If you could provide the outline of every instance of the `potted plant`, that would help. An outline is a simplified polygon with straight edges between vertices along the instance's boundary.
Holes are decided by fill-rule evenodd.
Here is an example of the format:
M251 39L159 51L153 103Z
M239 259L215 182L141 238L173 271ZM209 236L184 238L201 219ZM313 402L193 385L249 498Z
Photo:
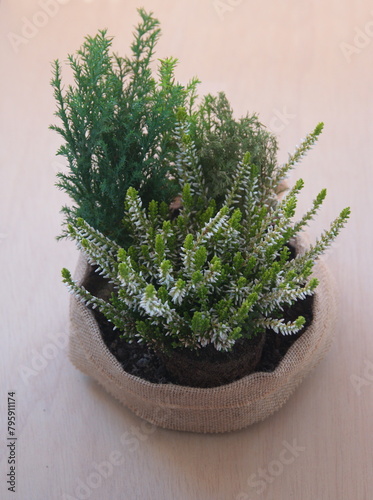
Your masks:
M161 60L158 81L153 78L149 67L159 32L158 21L140 9L141 21L135 34L132 60L109 54L111 42L104 31L86 41L76 57L69 57L77 85L63 92L58 61L55 65L53 84L63 127L54 127L66 140L59 152L68 158L69 174L59 174L59 186L70 194L77 205L64 209L67 218L63 235L75 241L82 252L75 278L64 268L63 279L72 293L70 356L76 366L97 379L107 390L148 421L167 428L203 432L221 432L240 428L266 417L282 405L307 372L316 364L328 347L332 330L333 300L325 267L319 258L339 233L349 216L349 208L344 209L313 246L306 247L300 235L326 198L326 189L320 192L300 221L293 222L297 200L304 183L300 179L281 201L276 195L285 176L316 141L323 127L320 123L282 167L276 163L277 141L259 122L255 115L235 120L225 95L207 96L197 103L195 78L186 88L174 82L175 59ZM267 366L274 351L282 351L276 366Z

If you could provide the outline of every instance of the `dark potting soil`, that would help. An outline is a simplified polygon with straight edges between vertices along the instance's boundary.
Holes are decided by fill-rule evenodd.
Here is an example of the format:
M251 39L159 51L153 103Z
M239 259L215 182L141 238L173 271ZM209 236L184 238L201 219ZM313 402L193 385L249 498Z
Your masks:
M128 373L153 383L167 384L168 383L178 383L168 372L163 362L153 351L143 344L135 343L129 343L119 337L118 330L114 330L113 326L96 308L93 312L101 330L103 340L110 351L121 364L124 370ZM262 355L255 372L270 372L274 371L283 358L290 347L304 332L311 323L313 318L313 296L309 296L303 300L300 300L284 310L284 318L286 322L293 321L300 315L304 316L306 321L301 331L292 335L281 335L270 330L266 330L266 337ZM97 274L93 268L85 284L86 288L93 294L106 299L110 298L111 291L105 284L106 280ZM218 354L231 358L240 354L240 349L238 345L235 352ZM215 349L204 348L206 359L211 360L212 351L216 353Z

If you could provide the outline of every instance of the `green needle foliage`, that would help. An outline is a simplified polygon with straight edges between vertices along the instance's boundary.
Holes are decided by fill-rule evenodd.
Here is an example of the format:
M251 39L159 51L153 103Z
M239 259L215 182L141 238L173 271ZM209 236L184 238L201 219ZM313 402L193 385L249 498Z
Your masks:
M264 200L273 195L273 185L265 186L265 181L272 178L272 174L276 166L278 145L275 136L262 125L255 114L246 116L237 120L233 116L233 111L225 94L221 92L216 96L208 95L203 98L201 103L191 120L190 132L194 140L202 170L211 196L221 205L227 190L231 186L232 178L239 162L246 152L250 152L251 160L261 174L258 178L260 191Z
M170 202L178 190L167 178L169 160L174 150L172 132L176 123L176 110L181 106L192 107L198 81L194 79L185 87L174 81L174 72L177 61L171 57L160 61L157 78L152 75L151 66L155 47L160 35L159 21L140 8L141 21L136 29L131 47L131 57L123 58L111 53L112 40L103 29L94 37L87 37L76 55L68 55L68 62L73 72L74 84L64 88L62 84L60 62L54 61L52 84L57 105L56 115L61 121L61 126L50 126L61 135L64 141L58 152L68 160L69 173L59 173L57 185L69 194L74 203L72 207L63 207L67 222L78 216L84 218L94 227L113 239L125 245L128 240L121 223L124 200L128 188L134 185L147 205L153 199Z
M175 145L175 161L168 166L180 188L182 206L178 214L170 215L168 207L155 200L146 205L139 191L132 187L127 190L125 198L124 224L131 241L130 247L123 248L93 227L83 218L74 219L68 227L68 233L92 264L97 264L102 274L113 283L115 291L109 303L95 297L72 279L69 270L63 269L63 279L72 293L85 303L99 309L115 326L129 342L142 342L159 351L168 352L180 347L195 350L211 344L218 350L229 351L238 339L252 337L267 327L281 334L291 334L300 330L305 322L302 316L287 324L282 318L282 308L313 293L318 283L311 273L315 262L337 236L349 217L349 208L344 209L310 249L292 259L288 245L316 214L327 193L323 189L315 199L310 209L299 221L293 222L299 193L303 187L303 181L299 180L282 201L276 201L274 195L275 185L312 145L321 131L321 126L308 136L285 166L271 168L265 172L253 162L250 153L242 154L228 187L217 195L222 201L210 195L211 180L201 164L198 149L194 141L191 121L184 109L177 113L178 122L171 137ZM256 160L262 157L259 151Z

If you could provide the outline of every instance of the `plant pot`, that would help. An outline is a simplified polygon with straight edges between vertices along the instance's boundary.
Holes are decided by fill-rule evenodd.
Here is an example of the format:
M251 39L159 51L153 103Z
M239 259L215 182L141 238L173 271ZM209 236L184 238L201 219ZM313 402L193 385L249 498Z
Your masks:
M172 384L155 384L126 373L119 362L110 352L102 340L100 328L91 311L74 297L71 297L71 319L69 353L72 363L84 373L91 376L111 394L140 417L155 425L168 429L206 433L226 432L240 429L266 418L280 408L288 399L298 385L323 357L331 344L335 315L335 303L330 278L324 262L320 259L315 265L313 274L320 282L316 290L313 306L313 322L290 348L274 372L256 372L228 384L211 388L189 387ZM81 284L89 274L90 267L82 254L76 270L75 279ZM296 243L297 253L301 252L305 245L302 241Z
M231 353L218 352L212 345L202 349L203 353L202 357L198 355L195 351L177 349L170 356L159 352L158 356L163 362L167 370L178 384L186 386L207 388L214 387L230 383L254 372L261 358L266 336L265 330L264 332L251 339L244 339L236 343Z

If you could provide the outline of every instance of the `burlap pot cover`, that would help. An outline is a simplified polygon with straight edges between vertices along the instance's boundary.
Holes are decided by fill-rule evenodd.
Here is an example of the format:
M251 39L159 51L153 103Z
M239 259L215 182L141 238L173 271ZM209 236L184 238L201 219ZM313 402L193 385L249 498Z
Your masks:
M313 315L313 322L303 335L293 344L275 371L270 373L260 372L252 374L232 383L214 388L194 388L169 384L155 384L126 373L117 360L108 350L101 337L99 327L91 311L75 297L71 297L70 312L71 317L69 351L70 359L75 366L84 373L91 376L111 394L140 417L153 424L169 429L205 433L216 433L237 430L262 420L281 408L299 384L323 357L330 346L334 324L335 308L333 288L324 262L320 259L314 267L314 274L320 282L315 295ZM82 254L76 269L75 279L81 284L89 272L90 268ZM298 243L298 252L302 245Z

